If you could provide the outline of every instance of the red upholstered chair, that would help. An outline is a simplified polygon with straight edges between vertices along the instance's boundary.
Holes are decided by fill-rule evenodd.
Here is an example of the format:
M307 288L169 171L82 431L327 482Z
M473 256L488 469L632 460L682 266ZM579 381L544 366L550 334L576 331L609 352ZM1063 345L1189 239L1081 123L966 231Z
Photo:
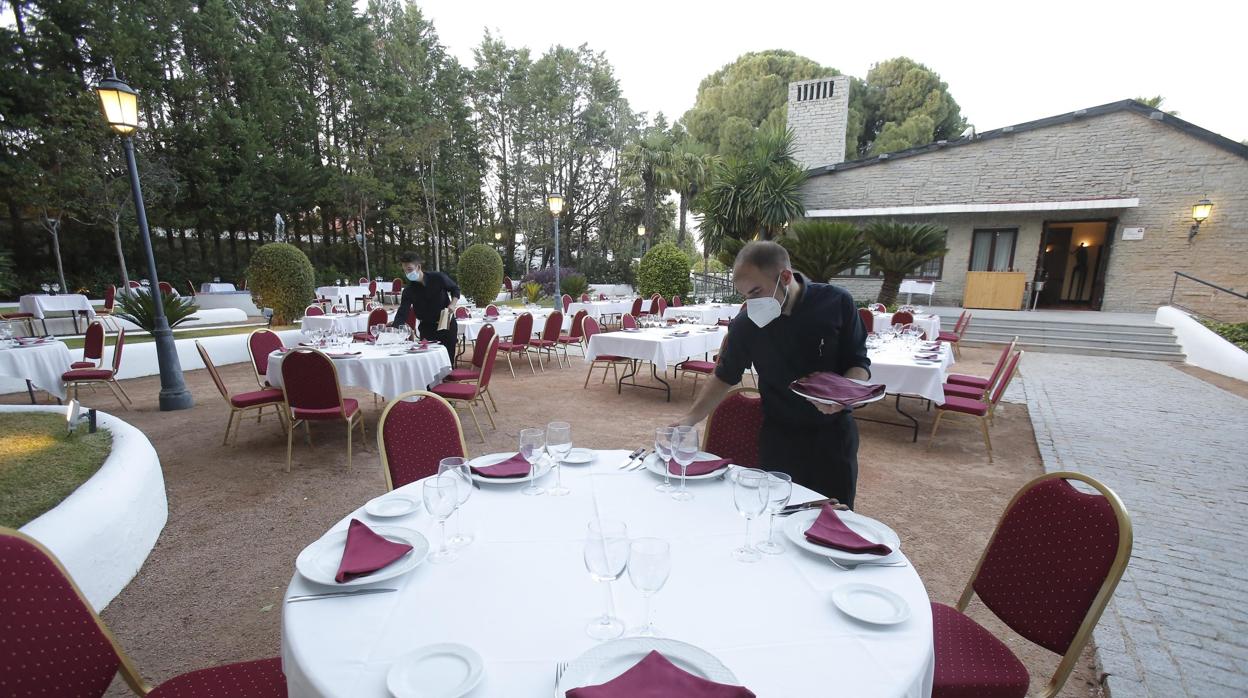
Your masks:
M360 283L361 286L367 284L369 290L368 294L357 297L361 307L371 300L375 299L377 296L377 281L369 281L362 279Z
M463 402L469 409L479 434L482 443L485 443L484 435L475 411L475 405L479 402L483 407L492 427L497 428L485 400L488 390L499 346L497 336L491 338L486 348L485 358L482 365L480 379L474 382L444 382L432 387L431 392L447 400Z
M468 309L461 306L457 306L456 309L455 316L457 320L462 320L469 319L471 315Z
M560 334L556 341L562 346L564 350L565 358L567 355L567 348L574 345L585 349L582 343L583 335L583 319L588 316L588 311L584 309L580 309L572 318L569 334Z
M763 417L760 394L756 388L736 387L730 391L708 417L704 430L703 450L723 458L730 458L734 464L746 467L758 467L759 459L758 436L762 427Z
M603 377L601 382L605 383L608 367L617 380L619 379L617 364L629 364L631 360L627 357L605 354L599 354L591 362L583 387L587 388L588 381L596 367L603 367ZM586 315L582 322L586 350L592 336L600 332L599 324L595 318ZM631 319L631 314L624 317Z
M274 351L283 348L284 344L278 334L267 329L258 329L249 334L247 344L253 370L258 386L262 389L271 387L267 377L269 355Z
M35 317L33 313L27 312L14 312L12 313L0 313L0 320L23 323L26 327L27 336L35 336L33 320Z
M157 283L162 296L176 296L178 295L172 285L164 280Z
M480 329L473 344L473 352L470 363L470 367L464 368L453 368L444 379L451 382L477 381L481 378L481 373L491 340L497 336L493 326L487 324ZM484 392L489 399L495 413L498 411L494 399L487 386Z
M383 303L392 298L394 303L400 302L404 286L404 281L400 278L396 278L392 280L390 290L387 292L383 292L382 297Z
M674 295L671 300L671 307L677 307L675 308L683 307L683 303L679 295Z
M105 333L103 325L100 321L94 321L87 328L84 339L83 360L71 363L70 369L91 369L100 368L103 357L105 338Z
M281 364L281 371L287 416L290 427L287 431L287 473L291 465L293 433L299 423L304 423L306 440L311 447L309 421L345 421L347 428L347 453L348 469L352 464L353 429L358 422L363 439L367 439L363 414L356 399L342 397L336 367L328 356L314 349L296 348L285 356ZM366 449L366 441L362 441L361 447Z
M378 421L377 438L383 471L388 491L437 474L440 460L450 457L466 458L468 454L460 421L453 407L443 398L431 392L418 390L403 393L385 406Z
M608 296L604 293L599 293L598 296L598 300L601 301L606 301Z
M917 329L920 334L920 338L924 340L928 339L926 330L920 325L916 323L906 323L901 326L903 332L913 329Z
M536 350L556 359L562 369L562 360L559 355L560 350L566 357L566 348L558 343L562 328L563 314L557 310L546 317L541 335L532 340L532 345ZM545 368L543 363L541 368Z
M186 284L192 297L197 296L197 290L193 282L186 278Z
M651 313L642 310L644 299L639 297L634 299L629 315L630 313L635 319L644 315L648 315Z
M529 350L533 325L533 314L525 312L521 314L515 321L512 332L511 339L507 341L499 342L498 349L506 355L510 372L514 379L515 375L511 359L512 354L523 355L528 359L532 373L536 373Z
M123 408L128 410L127 404L132 402L116 379L116 375L119 370L125 341L125 328L120 328L116 336L111 368L83 368L71 369L62 374L62 380L65 386L66 394L72 386L74 393L74 399L78 399L80 385L90 385L101 383L107 385Z
M885 305L881 303L875 303L868 306L868 309L874 312L883 313L888 311Z
M128 287L131 289L137 289L142 287L141 283L137 281L132 280L128 282Z
M867 308L859 308L858 313L865 330L868 333L874 332L874 314Z
M1129 562L1133 541L1132 524L1123 504L1112 490L1090 477L1072 472L1055 472L1028 482L1011 500L955 608L932 602L935 666L932 698L1021 698L1027 694L1029 679L1026 669L1005 644L963 613L975 593L991 612L1023 638L1063 656L1041 695L1050 698L1057 695L1069 676ZM1079 481L1096 492L1092 494L1075 488L1070 481Z
M359 277L357 284L359 286L364 286L370 283L369 279L365 277Z
M621 319L621 329L637 329L637 319L635 315L631 314L624 314Z
M569 307L573 300L570 294L564 294L561 296L561 300L562 310L564 313L568 312Z
M507 293L509 298L514 297L515 287L513 280L508 276L504 276L503 287Z
M659 318L663 317L667 306L667 302L660 294L655 294L651 300L650 314Z
M913 314L907 311L898 311L893 314L890 321L890 325L902 324L901 325L913 324L914 320Z
M1000 381L993 391L989 401L961 397L946 393L944 404L937 406L937 414L929 440L928 446L930 450L942 418L947 414L955 413L977 417L980 421L982 434L990 463L994 462L989 434L989 427L992 422L994 411L1016 371L1017 366L1024 352L1018 351L1010 360Z
M308 305L305 309L305 316L320 316L326 314L320 305Z
M133 661L121 647L56 557L39 542L16 530L0 527L0 620L6 649L0 652L0 671L6 696L103 696L119 671L128 687L138 695L154 698L221 695L265 698L286 696L286 681L278 658L223 665L177 676L153 689L143 679Z
M988 378L961 374L951 374L947 376L944 388L947 393L965 397L974 395L967 395L967 390L978 390L978 396L986 396L997 381L1003 371L1009 357L1017 345L1019 339L1016 335L1011 342L1003 349L993 370Z
M956 357L960 359L960 352L959 343L969 325L971 319L971 315L970 311L963 311L960 315L953 331L941 331L939 334L939 340L943 342L948 342L952 344Z
M500 312L497 306L493 304L488 304L484 311L484 316L494 317L498 317Z
M366 327L370 328L376 325L388 325L388 314L386 310L381 307L370 309ZM372 339L372 337L367 330L366 331L353 333L353 339L356 341L366 342Z
M282 410L284 397L282 390L270 387L255 391L245 392L232 395L229 391L202 343L196 340L196 347L204 364L221 395L231 409L222 445L229 443L231 430L233 428L235 441L238 431L235 420L239 420L237 426L241 427L241 415L250 410L255 410L258 423L267 407L273 407L275 413L285 430L285 418Z
M105 288L104 295L104 305L102 309L96 311L96 315L102 320L106 317L112 320L115 327L120 327L119 322L114 318L117 289L115 285L110 284Z
M583 302L588 302L592 299L591 298L589 293L583 293L580 297L580 301Z
M414 334L417 332L417 319L416 312L414 307L410 307L409 310L408 315L405 322Z

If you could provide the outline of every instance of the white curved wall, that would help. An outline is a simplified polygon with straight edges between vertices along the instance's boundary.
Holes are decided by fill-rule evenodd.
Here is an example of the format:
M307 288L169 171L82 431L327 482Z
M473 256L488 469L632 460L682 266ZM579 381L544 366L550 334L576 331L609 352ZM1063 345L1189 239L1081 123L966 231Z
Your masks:
M1186 355L1186 363L1237 379L1248 381L1248 354L1198 322L1186 313L1172 306L1162 306L1156 311L1155 322L1174 328L1175 334Z
M110 430L113 438L112 452L98 471L58 505L21 528L23 532L40 541L56 555L97 611L102 610L137 573L153 547L167 520L168 511L162 472L157 454L146 436L136 428L109 414L97 411L97 425ZM43 411L64 414L64 408L37 406L0 406L0 412Z

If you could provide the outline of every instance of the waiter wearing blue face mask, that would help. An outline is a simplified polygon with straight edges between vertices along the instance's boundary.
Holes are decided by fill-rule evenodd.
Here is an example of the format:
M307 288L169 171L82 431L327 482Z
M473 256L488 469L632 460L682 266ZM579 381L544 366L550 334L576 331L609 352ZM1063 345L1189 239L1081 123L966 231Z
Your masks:
M453 363L455 355L458 333L455 312L461 293L455 281L442 272L423 270L423 261L417 253L408 251L399 256L408 283L402 292L400 305L392 323L392 327L403 327L410 311L414 311L418 322L417 330L421 339L439 342L446 347ZM441 330L437 329L442 309L447 309L449 317L448 328Z
M739 252L734 265L734 287L746 300L746 309L732 321L713 376L708 380L687 414L676 422L680 425L695 425L712 412L751 365L756 370L765 422L759 435L759 467L788 472L796 482L831 497L852 508L856 492L858 432L850 410L808 401L789 390L789 383L815 371L831 371L852 379L869 380L870 364L865 345L866 332L850 294L842 288L828 284L811 282L792 270L786 249L774 242L750 242Z

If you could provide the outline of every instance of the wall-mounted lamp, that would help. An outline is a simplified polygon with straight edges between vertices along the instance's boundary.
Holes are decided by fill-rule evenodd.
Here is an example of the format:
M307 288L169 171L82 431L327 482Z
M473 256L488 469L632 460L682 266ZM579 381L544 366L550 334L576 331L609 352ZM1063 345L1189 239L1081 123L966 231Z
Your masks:
M1189 243L1196 235L1199 231L1200 226L1210 215L1213 204L1208 198L1203 198L1192 206L1192 218L1194 222L1189 231L1188 238Z

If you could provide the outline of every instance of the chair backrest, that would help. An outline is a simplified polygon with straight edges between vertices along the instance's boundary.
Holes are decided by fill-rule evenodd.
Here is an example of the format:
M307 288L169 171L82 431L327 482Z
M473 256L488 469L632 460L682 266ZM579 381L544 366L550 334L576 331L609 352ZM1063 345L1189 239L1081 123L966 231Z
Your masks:
M342 304L333 304L330 308L330 312L335 314L347 312L347 307Z
M369 295L376 295L377 291L377 282L375 280L368 282L369 291Z
M525 312L520 315L516 320L514 324L512 333L511 344L516 345L527 345L530 343L533 326L533 317L531 313Z
M965 311L960 318L961 322L960 327L954 328L960 339L969 327L972 315L969 311Z
M84 359L89 359L98 361L102 360L105 340L105 334L103 324L99 321L93 321L87 328L84 339Z
M625 329L637 329L637 320L635 316L631 314L626 314L621 317L621 327Z
M247 281L246 277L242 277L237 286L238 290L246 290L247 286Z
M913 314L907 311L898 311L893 314L889 323L893 325L900 324L904 325L913 324L914 320Z
M281 371L286 400L291 408L306 409L327 409L338 408L345 420L346 416L343 406L337 371L332 359L317 350L305 348L296 348L286 356L281 363Z
M953 330L954 333L960 333L963 325L966 321L970 312L964 310L959 316L958 320L955 323Z
M481 367L481 371L480 376L477 382L477 395L481 394L488 387L491 380L498 350L498 338L495 336L490 338L486 351L485 359Z
M508 276L504 276L504 288L509 292L514 290L513 280Z
M137 281L132 280L128 282L129 289L130 288L141 288L141 284Z
M495 338L496 334L494 327L490 324L485 324L479 331L474 343L473 354L471 360L471 364L478 369L482 368L491 339Z
M588 342L591 337L600 332L600 328L596 319L588 315L582 319L582 335L585 342Z
M564 293L561 298L562 306L562 311L567 312L572 301L571 295Z
M114 309L117 289L115 285L110 284L106 287L104 297L104 310L109 311Z
M248 337L248 348L253 368L256 374L257 379L263 383L267 374L269 355L274 351L282 348L284 344L278 334L267 329L259 329L250 333Z
M0 676L4 677L5 695L52 695L103 696L119 670L137 694L144 695L150 690L142 680L130 659L118 645L60 562L42 544L15 529L0 528L0 611L4 629L6 650L0 653Z
M661 296L657 294L652 297L650 312L655 315L661 318L663 316L667 306L667 301Z
M195 344L204 365L221 395L228 403L230 399L230 395L228 390L215 365L212 361L206 349L199 340L195 340Z
M499 310L497 306L493 304L488 304L484 311L484 315L493 317L497 317L499 314Z
M1001 376L1011 354L1019 341L1019 337L1015 336L1009 344L1003 349L995 366L988 380L988 389L991 390Z
M639 297L634 299L630 313L634 317L640 316L643 302L642 298Z
M320 306L316 305L308 305L305 309L304 316L319 316L324 315L324 310Z
M359 277L357 284L359 286L365 286L365 285L369 284L369 280L365 277Z
M869 308L859 308L858 313L866 332L870 333L874 331L873 327L874 323L874 315Z
M1004 373L992 393L991 400L991 405L995 408L1003 396L1005 391L1016 372L1019 363L1024 352L1018 350L1010 360Z
M601 301L606 301L608 296L604 293L599 293L598 296L598 300Z
M375 325L384 325L388 323L388 314L384 307L376 307L371 310L368 317L368 327L371 327Z
M1133 539L1132 524L1123 504L1112 490L1089 476L1071 472L1056 472L1041 476L1024 485L1007 506L957 606L962 611L976 592L987 607L1018 635L1064 656L1048 685L1060 687L1069 674L1129 562ZM1070 481L1080 481L1097 492L1092 494L1075 488Z
M403 290L403 279L399 278L395 278L392 282L391 291L392 294L401 294Z
M574 338L579 338L583 336L583 321L588 316L588 312L584 309L581 309L573 316L570 331L570 336Z
M187 286L192 297L197 296L197 290L193 282L188 279L186 281Z
M166 295L171 296L176 295L173 286L169 283L165 281L161 281L157 284L162 295Z
M118 332L115 339L113 356L112 357L112 371L115 377L120 369L125 340L126 331L124 327L119 327Z
M902 326L903 332L913 329L917 329L919 331L921 339L927 339L927 333L925 329L920 325L915 323L907 323Z
M588 293L583 293L580 297L580 301L583 302L589 302L590 300L590 294Z
M671 300L670 307L683 307L683 303L679 295L674 295Z
M709 416L705 427L703 450L731 460L735 464L746 467L757 467L759 462L758 436L762 427L763 415L759 391L753 388L737 387L730 391Z
M398 396L385 407L379 419L377 430L378 446L388 491L436 474L441 459L451 457L467 457L468 453L464 440L462 426L454 409L445 399L426 391L411 391Z
M470 317L470 313L467 308L460 306L456 307L455 315L456 319L467 319Z
M557 340L561 333L562 328L563 312L555 311L546 317L542 333L541 339L549 341L553 341Z

